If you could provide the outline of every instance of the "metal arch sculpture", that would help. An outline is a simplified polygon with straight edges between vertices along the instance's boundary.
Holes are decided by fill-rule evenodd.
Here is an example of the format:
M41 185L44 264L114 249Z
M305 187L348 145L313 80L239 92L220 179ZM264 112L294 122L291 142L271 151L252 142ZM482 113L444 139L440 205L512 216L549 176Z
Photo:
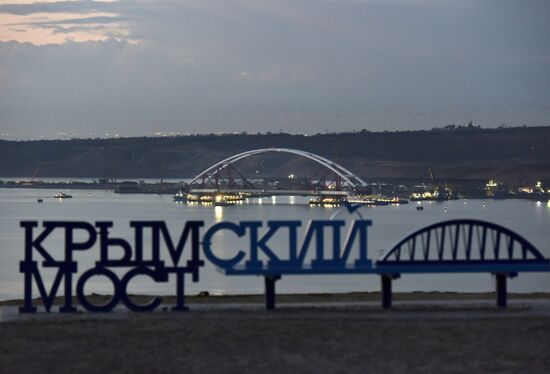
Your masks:
M359 186L367 186L366 182L344 167L328 159L313 153L289 148L262 148L243 152L229 157L211 166L200 173L189 182L189 186L198 180L213 173L218 172L232 164L242 159L258 154L270 152L278 152L294 154L314 161L329 169L346 181L354 189Z
M540 252L527 240L513 231L496 224L480 220L466 219L460 219L441 222L428 226L409 235L394 246L376 263L375 271L381 275L382 295L382 308L390 308L392 304L392 280L405 273L464 273L485 272L494 274L496 279L496 286L497 306L505 308L507 304L507 293L506 278L515 276L520 272L550 272L550 260L544 258Z
M380 273L390 273L447 272L507 272L548 270L550 263L529 241L511 230L496 224L480 220L466 219L460 219L436 223L419 230L409 235L384 254L377 264Z

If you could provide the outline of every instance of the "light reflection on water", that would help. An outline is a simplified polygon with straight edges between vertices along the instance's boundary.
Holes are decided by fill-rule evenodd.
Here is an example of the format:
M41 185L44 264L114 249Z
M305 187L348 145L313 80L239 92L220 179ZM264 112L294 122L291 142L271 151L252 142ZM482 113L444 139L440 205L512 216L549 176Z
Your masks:
M32 189L19 190L0 189L0 299L22 297L23 278L18 271L23 254L23 231L19 226L20 220L84 220L90 222L104 220L114 220L113 236L123 237L132 242L134 237L129 227L130 220L165 220L176 241L186 220L204 220L207 227L215 222L226 221L287 219L307 221L313 219L329 219L337 212L336 208L308 207L307 198L278 196L273 205L273 199L249 199L249 204L222 207L176 204L169 195L118 195L108 191L64 190L74 198L62 201L52 198L59 191ZM418 212L416 203L397 206L364 207L358 211L364 218L372 219L373 225L369 231L369 258L375 259L409 233L430 224L447 219L472 218L496 222L524 236L536 246L546 257L550 257L548 230L550 226L550 203L541 203L519 200L458 200L444 203L423 202L424 210ZM315 293L363 291L379 291L379 278L372 275L301 276L285 277L277 284L278 292L288 293L305 292ZM447 275L406 275L394 283L395 291L461 291L480 292L493 290L493 280L489 274ZM187 294L195 294L203 290L218 294L263 293L263 280L254 276L226 277L208 263L201 271L199 283L192 283L189 277L186 286ZM550 274L522 274L508 283L511 292L550 292ZM145 277L139 277L131 284L130 292L146 294L175 294L175 283L156 284ZM231 256L237 249L246 248L234 235L220 233L214 247L226 256ZM97 258L97 248L78 254L79 269L87 269ZM110 293L110 285L97 278L86 287L87 292ZM273 237L273 248L285 247L288 239ZM58 235L48 239L51 247L60 247L62 236ZM347 213L338 212L336 219L351 219ZM37 204L38 197L44 199L44 203ZM151 238L145 235L145 242Z
M224 209L224 207L220 206L215 206L214 208L215 222L218 222L223 221Z

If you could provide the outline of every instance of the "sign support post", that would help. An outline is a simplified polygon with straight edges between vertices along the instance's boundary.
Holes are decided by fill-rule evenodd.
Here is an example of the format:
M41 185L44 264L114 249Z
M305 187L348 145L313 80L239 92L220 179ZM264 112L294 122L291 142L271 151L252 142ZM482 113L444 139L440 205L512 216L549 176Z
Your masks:
M382 307L385 309L391 308L392 304L392 275L382 274L381 276L382 298Z
M497 306L500 308L506 308L507 306L507 274L501 273L497 273L495 274L496 278L496 286Z
M266 310L274 310L275 308L275 282L281 278L281 276L279 275L267 275L263 278L265 278L265 304Z

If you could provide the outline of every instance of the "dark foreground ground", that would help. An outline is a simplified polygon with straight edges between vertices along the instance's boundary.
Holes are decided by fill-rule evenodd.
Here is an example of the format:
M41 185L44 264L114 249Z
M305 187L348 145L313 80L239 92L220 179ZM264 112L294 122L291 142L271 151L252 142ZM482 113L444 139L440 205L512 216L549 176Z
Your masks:
M341 302L326 305L285 307L273 312L264 312L259 305L244 304L221 308L219 304L205 305L184 313L160 311L146 315L122 312L99 315L85 313L76 315L40 314L31 318L18 318L0 323L0 373L67 372L145 372L199 372L240 373L244 372L339 373L475 373L488 372L511 373L550 373L550 300L513 300L508 310L497 310L490 301L407 301L397 305L394 310L382 311L376 303L348 304Z

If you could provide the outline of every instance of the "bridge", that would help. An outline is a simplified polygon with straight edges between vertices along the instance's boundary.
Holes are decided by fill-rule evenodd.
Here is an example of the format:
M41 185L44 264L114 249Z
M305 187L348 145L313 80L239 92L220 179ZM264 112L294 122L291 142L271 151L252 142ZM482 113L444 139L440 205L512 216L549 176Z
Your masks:
M212 165L193 178L188 184L188 190L192 199L199 201L213 201L214 197L222 195L229 200L237 199L241 196L264 196L283 195L344 197L366 188L367 183L359 177L341 165L324 157L310 152L288 148L261 148L247 151L230 156ZM266 185L257 181L247 178L236 168L235 164L244 159L266 153L282 153L296 156L313 161L321 167L305 181L292 183L288 186ZM290 175L288 179L293 179L294 175Z
M550 260L546 259L528 240L511 230L496 224L484 221L471 219L459 219L441 222L427 226L409 235L399 242L384 254L380 260L376 262L376 272L381 275L382 289L382 303L384 308L391 308L391 282L402 274L443 273L489 273L495 275L497 303L498 307L506 307L506 279L516 277L519 272L550 272Z
M392 304L392 281L403 274L464 273L488 273L495 276L497 306L503 308L507 307L507 279L515 277L521 272L550 272L550 259L545 258L528 240L509 229L493 223L471 219L461 219L440 222L423 228L407 236L390 249L375 263L360 261L350 265L341 261L340 255L336 256L338 261L328 261L315 267L315 263L307 264L297 261L283 261L283 266L243 267L227 267L223 269L226 275L249 275L264 276L265 282L266 310L275 309L275 282L285 275L300 275L315 274L319 275L340 274L373 274L381 276L382 304L383 308L390 308ZM366 257L366 234L361 245ZM371 221L355 221L363 222L368 226ZM339 222L329 221L335 224Z

